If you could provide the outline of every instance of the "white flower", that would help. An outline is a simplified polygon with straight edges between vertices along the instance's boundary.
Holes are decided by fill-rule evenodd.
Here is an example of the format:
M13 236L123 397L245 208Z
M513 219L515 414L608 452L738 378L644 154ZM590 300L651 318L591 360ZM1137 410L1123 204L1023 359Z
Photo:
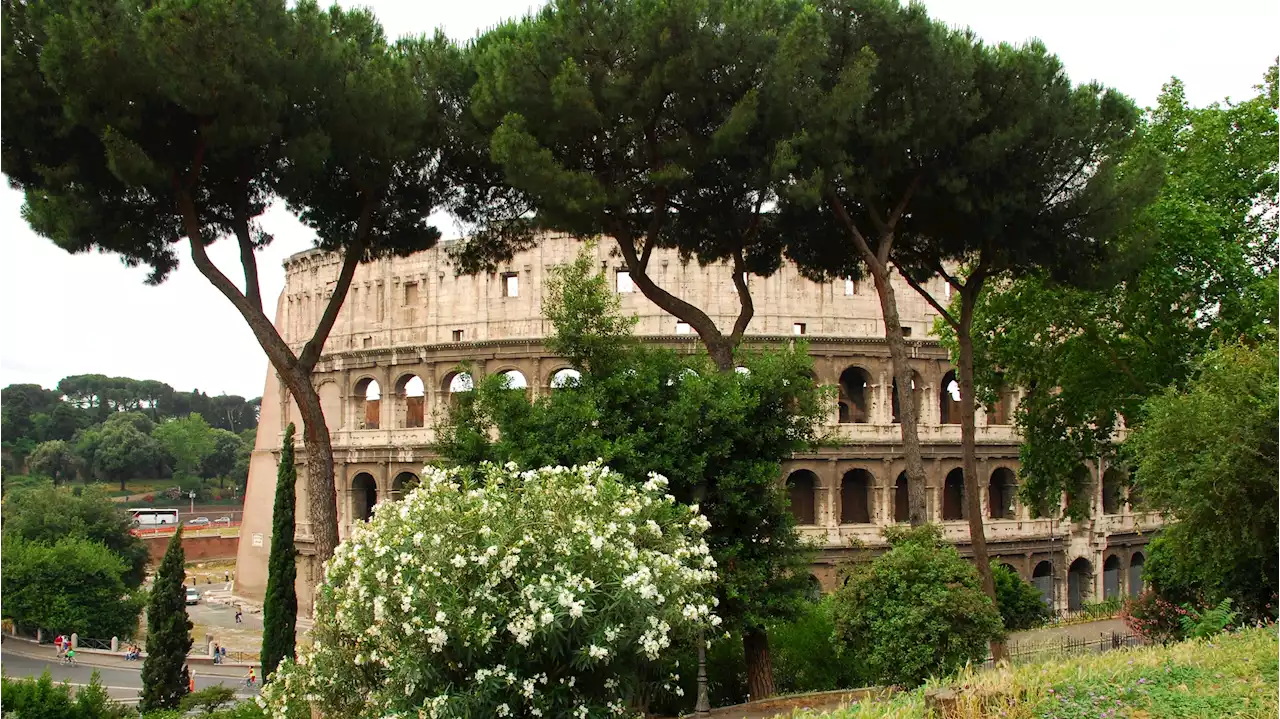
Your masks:
M608 649L592 644L588 649L588 655L592 658L599 659L603 659L609 656L609 652Z
M467 565L467 560L460 554L455 554L451 562L454 567L461 568Z
M510 715L510 707L505 703L501 703L496 708L496 712L497 716L504 717Z

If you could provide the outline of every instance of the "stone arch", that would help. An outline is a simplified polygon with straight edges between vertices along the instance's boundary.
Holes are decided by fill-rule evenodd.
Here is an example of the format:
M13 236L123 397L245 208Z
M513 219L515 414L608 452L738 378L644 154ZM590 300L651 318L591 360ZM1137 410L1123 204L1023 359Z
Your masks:
M417 487L420 482L420 478L412 472L406 471L402 471L395 477L390 488L390 495L392 500L401 500L405 494Z
M873 477L866 469L852 469L844 475L841 485L841 524L866 524L872 522L870 507L870 495Z
M446 373L441 382L441 392L446 396L446 401L452 404L457 401L457 396L474 390L475 382L473 375L469 371L463 370Z
M1040 592L1046 604L1052 607L1053 603L1053 577L1054 571L1052 561L1045 560L1037 563L1032 572L1032 583Z
M395 386L395 410L396 416L395 426L399 428L422 428L425 423L425 385L421 377L413 373L406 373L397 380Z
M499 375L505 379L507 389L516 390L527 391L529 387L527 379L523 373L517 369L514 368L501 371Z
M1010 571L1016 576L1022 579L1022 574L1017 567L1010 563L1001 561L997 564L1006 568Z
M549 382L549 387L554 390L579 386L581 379L581 372L573 368L566 367L556 370L551 374Z
M1070 564L1068 571L1068 611L1079 611L1084 605L1092 599L1092 589L1094 568L1091 562L1085 557L1079 557Z
M893 511L894 521L899 523L908 522L910 518L909 495L909 478L904 470L896 478L894 490Z
M939 400L940 424L960 424L960 390L956 370L950 370L942 378L940 385Z
M963 469L958 467L951 470L946 476L944 482L942 504L942 521L951 521L962 520L966 518L964 503L964 484Z
M912 371L912 383L913 405L916 410L917 421L922 421L921 411L924 392L924 386L922 378L918 372ZM893 423L900 423L900 403L898 395L898 389L896 377L895 376L892 386L892 399L891 406Z
M1015 519L1015 502L1017 487L1016 476L1012 470L1006 467L998 467L992 473L989 481L988 492L988 516L993 519Z
M1120 557L1115 554L1109 554L1104 561L1103 576L1104 599L1120 598L1122 591L1121 579L1122 571L1122 563Z
M354 387L353 397L355 409L355 429L380 429L381 387L375 378L366 376L357 381Z
M839 378L839 423L865 423L869 421L870 411L870 391L871 383L870 374L863 368L856 366L850 366L843 371Z
M798 525L816 525L816 489L818 485L818 476L811 471L804 468L791 473L786 480L790 510Z
M1129 561L1128 583L1129 593L1132 596L1139 596L1145 588L1145 580L1143 576L1143 571L1145 562L1145 558L1142 552L1134 552Z
M372 516L374 508L378 501L377 485L373 476L367 472L360 472L353 477L351 484L351 504L353 521L366 521Z
M1123 489L1124 479L1123 474L1117 467L1109 467L1103 475L1102 482L1102 510L1104 515L1120 514L1123 509Z
M816 575L810 573L807 581L806 592L807 598L811 601L816 603L821 600L822 590L821 582Z

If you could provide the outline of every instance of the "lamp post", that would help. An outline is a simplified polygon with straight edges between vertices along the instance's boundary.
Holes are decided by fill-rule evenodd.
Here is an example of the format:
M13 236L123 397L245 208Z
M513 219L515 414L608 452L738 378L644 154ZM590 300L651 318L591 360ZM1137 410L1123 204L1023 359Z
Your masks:
M706 666L706 651L705 628L700 626L697 639L698 645L698 660L697 693L695 708L695 714L705 715L709 714L711 708L709 699ZM699 505L704 501L706 494L706 485L700 482L694 489L694 496Z

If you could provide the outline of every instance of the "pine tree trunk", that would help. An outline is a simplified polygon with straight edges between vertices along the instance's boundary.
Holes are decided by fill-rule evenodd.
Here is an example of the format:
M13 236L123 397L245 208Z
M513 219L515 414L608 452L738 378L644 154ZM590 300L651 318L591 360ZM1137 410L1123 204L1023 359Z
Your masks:
M986 540L982 509L983 478L979 476L977 471L975 418L976 406L974 391L974 365L971 329L973 306L977 289L970 291L967 286L962 296L962 306L957 337L959 348L959 373L962 452L966 510L974 562L980 576L984 592L998 608L998 603ZM992 656L998 661L1004 654L1003 642L997 640L991 643Z
M772 665L767 634L762 627L747 629L743 634L744 651L747 674L747 688L750 700L764 699L774 696L775 690Z
M309 501L309 514L317 561L322 563L331 558L338 543L338 513L334 471L333 451L329 432L317 392L310 382L309 376L300 376L298 372L285 379L285 383L297 403L303 422L303 441L307 454L307 482Z
M915 394L920 388L912 388L914 372L910 365L897 307L895 294L891 284L888 266L871 268L885 323L885 336L890 352L894 375L897 383L900 427L908 486L909 519L912 526L919 526L928 523L926 479L918 432L918 418Z

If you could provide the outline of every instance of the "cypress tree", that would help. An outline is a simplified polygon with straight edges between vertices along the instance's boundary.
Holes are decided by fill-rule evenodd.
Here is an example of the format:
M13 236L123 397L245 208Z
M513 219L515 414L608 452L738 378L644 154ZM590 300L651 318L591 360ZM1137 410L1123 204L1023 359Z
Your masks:
M182 527L178 526L177 530L171 539L154 581L148 605L148 630L146 642L147 655L142 668L142 689L139 709L143 712L166 709L176 709L189 690L183 672L192 645L191 630L193 626L186 612L184 579L185 573L185 557L182 545Z
M264 679L269 677L284 658L293 658L295 651L295 629L297 613L295 543L295 493L296 471L294 456L294 426L291 422L286 429L279 463L273 511L273 528L268 567L269 572L264 607L264 629L261 656Z

